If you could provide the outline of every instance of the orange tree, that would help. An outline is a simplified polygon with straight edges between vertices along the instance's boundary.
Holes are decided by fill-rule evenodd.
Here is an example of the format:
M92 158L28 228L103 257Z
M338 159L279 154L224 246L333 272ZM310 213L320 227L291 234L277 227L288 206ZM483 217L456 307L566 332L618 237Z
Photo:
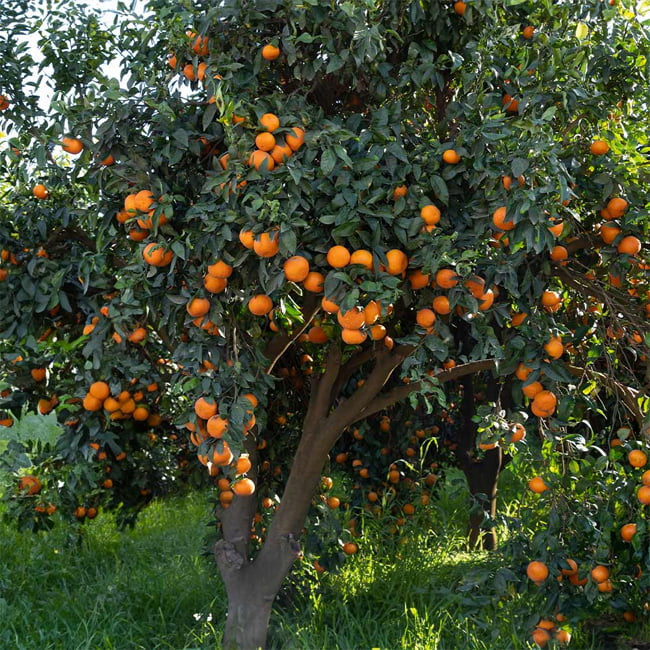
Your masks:
M58 513L83 519L99 504L136 512L146 498L178 479L188 449L218 482L220 535L214 554L229 597L225 647L263 647L274 596L301 551L301 535L330 453L345 431L405 400L422 413L444 403L450 386L461 421L460 455L475 493L486 494L493 509L497 474L505 458L497 440L522 437L521 424L548 441L561 438L581 422L630 420L632 437L644 442L647 314L649 310L644 242L647 234L647 33L630 3L353 1L347 2L177 2L150 0L145 18L117 16L112 27L76 3L32 18L26 2L0 9L10 32L3 47L4 70L0 118L8 137L2 152L3 196L0 218L2 261L0 291L5 421L28 411L52 412L63 430L57 442L12 434L2 461L17 483L5 496L10 512L36 523ZM41 60L35 63L23 37L40 29ZM251 541L251 525L259 523L258 500L266 499L267 521ZM47 79L52 95L36 91L31 72ZM104 65L119 65L121 82Z

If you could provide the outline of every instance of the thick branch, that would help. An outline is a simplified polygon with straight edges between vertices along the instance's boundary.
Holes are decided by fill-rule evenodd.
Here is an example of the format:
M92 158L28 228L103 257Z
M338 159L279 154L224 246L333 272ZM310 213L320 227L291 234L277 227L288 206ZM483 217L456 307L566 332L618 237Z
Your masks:
M370 348L360 349L348 359L342 367L335 382L332 387L331 394L331 401L333 404L341 389L347 382L357 369L365 363L373 358L376 353L375 349Z
M332 386L336 383L341 371L341 350L337 343L332 342L329 347L325 367L323 374L316 378L312 379L311 391L309 404L305 420L310 421L316 418L320 419L326 417L332 403Z
M358 415L353 421L354 422L367 418L371 415L387 408L393 404L402 400L414 393L422 392L423 389L422 382L415 382L398 386L385 393L378 394ZM444 383L458 379L466 375L495 369L496 365L495 361L490 358L485 360L475 361L460 365L450 369L442 371L435 376L439 383Z
M363 384L351 397L340 403L330 417L335 420L343 422L343 428L371 414L367 409L377 398L382 388L392 373L413 350L413 346L401 346L391 351L384 349L376 353L375 365Z

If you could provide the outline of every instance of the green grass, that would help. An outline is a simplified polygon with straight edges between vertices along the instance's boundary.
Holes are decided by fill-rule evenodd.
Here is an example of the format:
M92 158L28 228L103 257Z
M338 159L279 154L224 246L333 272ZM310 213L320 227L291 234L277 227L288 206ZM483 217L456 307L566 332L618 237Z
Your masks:
M139 525L133 530L119 534L109 516L102 516L84 528L84 538L76 541L59 529L35 536L3 528L0 541L0 647L30 650L34 648L76 650L102 648L167 648L172 649L190 647L206 636L206 625L196 618L205 619L211 610L224 617L223 592L212 565L203 555L209 507L206 499L191 497L154 504L143 514Z
M0 648L24 649L101 650L218 648L225 614L224 594L211 558L204 553L211 505L204 495L192 495L151 504L134 530L118 533L110 516L103 515L85 527L83 539L72 539L62 528L34 536L0 527ZM282 592L272 618L269 643L274 650L360 650L404 648L410 650L515 650L535 647L528 641L531 627L540 615L526 590L513 589L507 569L497 554L465 552L463 533L467 504L465 493L454 488L453 476L431 516L410 521L401 542L378 543L378 529L360 541L361 553L348 561L340 573L317 578L306 564L295 572L293 583ZM588 634L575 629L571 648L613 648L612 642L599 644Z

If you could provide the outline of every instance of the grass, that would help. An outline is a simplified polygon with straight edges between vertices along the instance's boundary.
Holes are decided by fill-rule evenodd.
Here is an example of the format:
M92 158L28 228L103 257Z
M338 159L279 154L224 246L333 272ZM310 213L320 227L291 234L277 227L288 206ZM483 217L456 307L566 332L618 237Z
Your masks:
M82 539L73 539L62 529L35 536L0 527L0 647L21 650L109 650L218 648L225 615L224 594L211 558L204 551L210 505L204 494L152 503L135 529L120 534L106 514L85 527ZM511 574L496 554L464 552L463 526L466 519L466 496L456 487L452 474L432 517L410 521L401 542L374 543L378 530L359 542L362 550L337 574L326 575L317 580L307 564L296 572L292 585L283 591L272 618L269 643L274 650L361 650L406 648L410 650L515 650L535 647L529 641L530 630L539 616L525 589L517 591L509 580ZM599 645L590 633L576 630L570 647L584 649L613 648L612 643Z

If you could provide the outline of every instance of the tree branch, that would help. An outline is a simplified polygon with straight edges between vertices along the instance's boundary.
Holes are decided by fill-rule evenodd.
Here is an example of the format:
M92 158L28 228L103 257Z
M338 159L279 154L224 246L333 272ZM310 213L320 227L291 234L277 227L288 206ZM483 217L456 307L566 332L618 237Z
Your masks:
M619 397L624 403L635 420L640 430L643 430L644 416L638 405L637 399L641 392L633 388L618 382L615 378L603 373L586 368L574 366L567 364L566 368L572 375L577 377L586 376L592 380L596 380L601 383L608 389Z
M304 322L302 326L292 334L278 334L269 341L263 353L270 361L265 374L271 374L277 362L291 345L292 345L307 328L318 311L320 307L320 303L316 295L310 293L306 298L303 306Z
M378 394L359 414L359 416L352 421L354 422L358 421L387 408L393 404L406 398L411 394L418 392L422 392L422 382L415 382L398 386L385 393ZM447 370L443 370L435 376L439 383L444 383L458 379L466 375L495 369L496 365L495 361L491 359L485 359L466 363Z

